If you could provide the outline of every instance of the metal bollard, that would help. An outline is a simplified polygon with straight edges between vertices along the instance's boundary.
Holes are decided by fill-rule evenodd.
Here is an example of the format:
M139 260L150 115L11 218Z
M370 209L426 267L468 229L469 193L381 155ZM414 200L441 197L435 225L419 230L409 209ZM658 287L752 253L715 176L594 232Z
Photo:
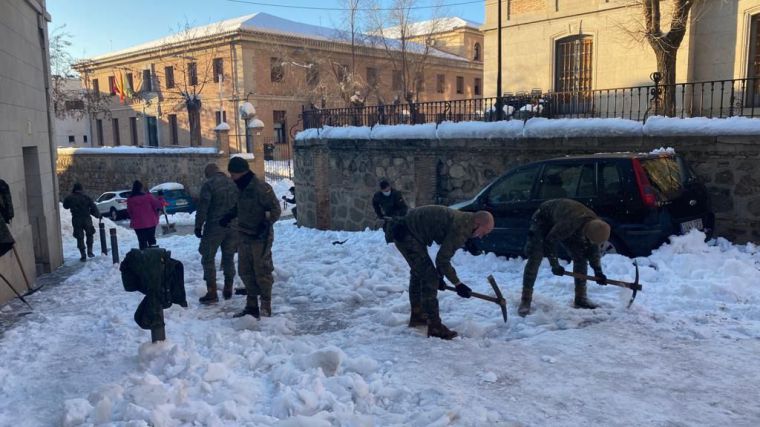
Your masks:
M106 240L105 229L105 225L102 221L99 224L99 231L101 250L102 254L106 255L108 254L108 250Z
M151 328L151 339L153 343L160 341L165 341L166 339L165 330L165 326L159 326L161 327ZM164 317L163 310L160 310L160 320L163 325L164 323Z
M113 263L115 264L119 263L119 255L116 230L115 228L110 228L109 230L111 246Z

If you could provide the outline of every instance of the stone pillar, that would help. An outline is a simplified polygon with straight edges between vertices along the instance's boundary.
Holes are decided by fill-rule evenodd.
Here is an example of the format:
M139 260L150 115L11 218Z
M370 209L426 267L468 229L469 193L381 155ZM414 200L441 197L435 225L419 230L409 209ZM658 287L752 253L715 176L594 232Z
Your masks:
M218 125L214 130L216 135L216 145L217 151L224 150L229 154L229 134L230 128L228 124L223 122Z
M265 177L264 149L264 139L260 130L250 129L252 135L253 155L254 155L253 159L249 159L249 165L251 169L258 177Z

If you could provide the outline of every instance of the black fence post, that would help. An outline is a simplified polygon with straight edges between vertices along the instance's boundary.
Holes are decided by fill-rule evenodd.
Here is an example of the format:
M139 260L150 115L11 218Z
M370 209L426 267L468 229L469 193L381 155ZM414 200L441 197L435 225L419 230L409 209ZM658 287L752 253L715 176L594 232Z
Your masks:
M115 264L119 263L119 255L117 237L116 228L110 228L109 230L111 247L113 263Z
M105 228L105 224L101 221L99 224L99 233L100 239L101 253L105 255L108 255L108 250L106 240Z

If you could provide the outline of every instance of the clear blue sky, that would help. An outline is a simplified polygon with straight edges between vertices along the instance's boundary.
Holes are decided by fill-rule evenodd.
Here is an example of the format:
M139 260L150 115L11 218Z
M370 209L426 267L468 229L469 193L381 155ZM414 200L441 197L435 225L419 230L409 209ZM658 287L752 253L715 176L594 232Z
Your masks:
M47 6L52 17L49 27L50 31L64 24L71 37L72 46L69 52L76 60L124 48L171 34L186 23L195 26L258 12L263 12L296 21L329 27L341 26L343 12L276 7L248 4L227 0L48 0ZM469 4L445 7L441 12L447 16L456 16L483 23L484 1ZM254 2L299 7L344 7L342 0L250 0ZM417 0L420 6L434 5L438 2L443 4L462 3L471 0ZM429 10L419 10L420 17L429 16Z

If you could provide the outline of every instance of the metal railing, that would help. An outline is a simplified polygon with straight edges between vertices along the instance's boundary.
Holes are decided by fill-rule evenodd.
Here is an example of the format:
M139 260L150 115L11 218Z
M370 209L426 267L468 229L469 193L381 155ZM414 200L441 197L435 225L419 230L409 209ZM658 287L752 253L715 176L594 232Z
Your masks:
M760 78L724 80L663 85L659 83L659 75L652 73L653 84L644 86L576 92L548 92L534 91L530 93L506 94L500 97L413 103L406 103L327 109L303 110L304 129L328 126L366 126L404 124L412 124L471 121L526 120L533 117L558 118L620 118L641 121L652 115L667 115L680 118L695 117L721 118L737 116L750 117L760 117ZM672 94L673 105L669 107L665 98ZM498 114L498 105L502 106L502 113Z
M289 142L282 143L278 142L273 138L265 138L263 142L264 154L265 174L267 178L275 180L284 178L293 179L293 163L291 146Z

